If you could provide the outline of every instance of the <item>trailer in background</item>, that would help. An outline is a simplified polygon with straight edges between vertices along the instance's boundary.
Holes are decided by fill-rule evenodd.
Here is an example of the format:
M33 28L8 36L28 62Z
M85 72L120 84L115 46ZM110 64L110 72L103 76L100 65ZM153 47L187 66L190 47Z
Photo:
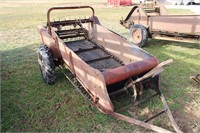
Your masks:
M161 6L157 6L150 8L145 8L141 6L134 6L125 19L120 21L120 25L121 23L125 28L130 29L130 37L132 42L137 45L142 47L146 45L147 43L148 38L151 38L157 36L155 35L160 35L164 36L190 38L194 39L198 39L200 35L200 15L169 15L166 10L165 7Z

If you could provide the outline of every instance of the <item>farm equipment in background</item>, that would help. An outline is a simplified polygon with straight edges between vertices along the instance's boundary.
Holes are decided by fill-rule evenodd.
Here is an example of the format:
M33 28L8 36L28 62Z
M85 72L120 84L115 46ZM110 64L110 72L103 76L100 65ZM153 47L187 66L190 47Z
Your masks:
M174 5L187 5L200 4L200 0L172 0L168 2L172 3Z
M183 38L198 40L200 36L200 15L168 15L167 11L166 11L165 7L161 6L155 6L150 8L146 8L141 6L134 6L125 19L120 21L120 24L124 26L125 28L130 29L130 38L133 43L141 47L145 46L147 44L148 38L155 38L159 36L160 38L165 37L169 37L169 38L173 37L175 39L185 39Z
M38 26L38 32L40 33L43 44L40 47L38 51L38 62L44 81L49 84L54 84L56 80L55 73L55 67L59 66L67 78L77 89L86 100L101 111L114 117L158 132L171 132L167 130L149 123L147 122L164 113L168 115L173 127L176 132L181 132L173 118L169 108L160 89L160 74L163 70L163 66L170 64L173 60L168 60L159 64L157 58L140 48L131 44L123 37L112 31L101 26L100 22L94 13L94 9L89 6L78 6L76 7L54 7L49 9L47 15L47 26ZM125 94L129 105L124 107L119 108L127 109L131 106L137 106L147 101L156 96L158 96L162 102L164 106L162 110L155 113L150 117L143 121L135 119L120 113L120 109L117 111L118 106L114 106L114 100L117 99L120 103L124 103L124 101L120 101L120 96ZM73 19L67 20L51 21L51 11L67 10L71 10L73 9L91 9L92 15L87 18ZM150 90L154 93L142 99L143 94L145 94L146 90Z

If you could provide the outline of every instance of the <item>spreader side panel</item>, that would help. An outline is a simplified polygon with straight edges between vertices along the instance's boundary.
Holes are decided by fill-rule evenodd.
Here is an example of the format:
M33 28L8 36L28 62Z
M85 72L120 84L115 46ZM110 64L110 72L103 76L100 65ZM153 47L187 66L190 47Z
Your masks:
M148 23L151 32L158 31L172 33L181 34L196 35L200 35L200 15L167 15L163 16L153 16L149 17L149 25Z
M90 94L94 99L94 100L98 100L97 104L96 104L100 110L106 113L113 112L113 107L109 97L108 94L105 83L104 78L100 71L99 71L96 69L94 69L87 64L78 56L70 49L67 47L65 45L62 40L58 38L58 41L61 54L64 61L70 69L73 74L74 74L84 87Z
M130 44L126 39L119 35L99 25L95 25L92 27L89 26L91 25L84 25L86 29L88 29L90 37L91 41L92 40L103 47L108 51L120 59L126 64L128 64L144 60L145 59L147 59L153 56L148 53L140 48L134 45Z
M60 58L61 57L61 53L60 55L58 44L57 46L56 43L55 39L51 36L49 34L47 28L46 28L43 26L39 25L37 28L38 32L39 32L42 39L43 44L47 45L51 50L54 58Z

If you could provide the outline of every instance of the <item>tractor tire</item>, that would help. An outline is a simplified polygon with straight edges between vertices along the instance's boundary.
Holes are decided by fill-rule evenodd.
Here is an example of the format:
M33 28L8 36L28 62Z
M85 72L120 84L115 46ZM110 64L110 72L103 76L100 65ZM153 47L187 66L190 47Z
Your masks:
M56 79L55 72L55 66L52 54L50 49L45 45L41 45L38 50L38 63L41 73L43 79L46 83L51 85L55 83Z
M139 24L134 24L136 25L132 25L130 29L130 36L131 42L132 42L138 46L141 47L145 47L143 46L147 45L147 43L149 35L147 30L145 26L144 28L144 26Z

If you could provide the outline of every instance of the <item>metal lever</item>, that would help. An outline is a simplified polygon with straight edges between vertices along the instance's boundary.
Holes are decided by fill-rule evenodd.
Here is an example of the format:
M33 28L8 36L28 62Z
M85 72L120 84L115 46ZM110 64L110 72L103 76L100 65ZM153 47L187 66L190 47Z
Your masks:
M164 70L163 67L172 63L173 61L174 60L170 59L168 60L167 60L163 62L162 62L155 67L150 71L143 76L139 78L134 81L133 81L126 86L127 88L131 86L133 84L135 84L144 80L145 79L150 78L148 77L153 77L157 75L163 71Z

